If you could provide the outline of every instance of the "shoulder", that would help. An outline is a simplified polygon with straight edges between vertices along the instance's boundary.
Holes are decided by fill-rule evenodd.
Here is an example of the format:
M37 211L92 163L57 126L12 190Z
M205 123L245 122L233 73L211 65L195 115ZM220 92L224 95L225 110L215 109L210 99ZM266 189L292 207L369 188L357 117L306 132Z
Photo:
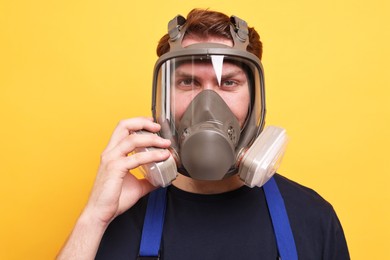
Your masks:
M313 189L309 188L278 174L274 176L277 183L281 194L284 200L286 209L291 222L296 224L300 229L304 224L318 228L323 228L328 225L328 222L335 218L336 214L332 205Z
M284 201L287 212L298 250L298 254L302 256L308 256L307 259L318 259L319 254L324 259L349 259L348 250L342 226L332 205L314 190L304 186L287 178L277 174L275 178Z
M318 209L322 209L326 211L333 211L332 205L319 194L314 190L298 183L276 173L275 178L278 185L280 191L285 202L287 206L291 204L295 207L309 207L307 206L313 207L318 210Z

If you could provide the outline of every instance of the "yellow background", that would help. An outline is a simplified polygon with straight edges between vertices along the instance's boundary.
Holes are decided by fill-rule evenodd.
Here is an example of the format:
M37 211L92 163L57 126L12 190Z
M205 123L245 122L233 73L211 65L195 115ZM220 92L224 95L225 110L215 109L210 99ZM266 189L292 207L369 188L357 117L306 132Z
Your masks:
M260 32L264 45L263 63L266 75L268 117L267 124L283 126L288 130L290 142L284 162L280 170L282 174L314 189L333 204L343 225L353 259L390 259L390 227L389 146L390 92L389 87L390 5L388 0L357 1L353 0L312 1L308 0L284 1L249 0L233 1L173 1L47 1L0 1L0 208L0 259L53 259L65 240L87 199L99 162L99 157L119 119L150 114L151 82L152 69L156 59L155 46L160 36L166 32L166 22L178 13L185 14L194 7L206 7L242 17Z

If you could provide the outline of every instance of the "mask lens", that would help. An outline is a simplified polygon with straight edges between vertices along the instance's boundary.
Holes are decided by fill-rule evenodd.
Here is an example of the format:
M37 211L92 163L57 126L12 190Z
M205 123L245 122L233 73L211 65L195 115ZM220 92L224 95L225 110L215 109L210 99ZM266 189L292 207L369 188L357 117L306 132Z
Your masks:
M180 150L188 143L184 135L187 126L192 131L212 131L215 127L231 144L230 153L233 159L226 159L226 161L234 161L240 151L249 146L260 132L263 124L263 118L265 113L263 77L261 65L244 56L219 54L198 54L194 55L176 56L157 63L155 70L154 83L153 116L161 126L160 135L172 141L172 150L176 152L180 170L180 162L183 158ZM232 128L226 119L230 117L237 121ZM212 128L206 127L205 121L212 124ZM201 101L196 97L201 93ZM227 163L227 167L236 167ZM190 144L190 151L194 144ZM229 131L235 134L230 135Z
M260 98L255 97L260 96L258 85L257 68L249 62L241 58L235 58L224 55L202 55L200 56L189 56L169 59L162 64L159 69L157 78L156 113L157 120L161 123L163 122L169 124L170 133L174 134L184 112L188 107L193 99L202 91L207 89L215 91L225 102L230 108L243 128L251 112ZM194 107L193 111L198 110Z

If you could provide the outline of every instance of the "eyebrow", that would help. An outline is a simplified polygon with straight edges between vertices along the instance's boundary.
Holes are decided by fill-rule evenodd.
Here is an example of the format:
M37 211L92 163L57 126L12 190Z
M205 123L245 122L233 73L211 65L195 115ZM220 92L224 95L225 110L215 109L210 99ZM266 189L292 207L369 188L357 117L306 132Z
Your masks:
M184 78L186 79L191 78L195 80L195 81L199 81L199 77L195 75L182 71L179 70L178 72L176 69L175 74L175 78Z
M222 79L229 78L233 78L235 76L242 74L245 76L246 76L246 74L243 70L239 69L241 70L236 70L229 72L225 74L224 72L222 75Z
M193 77L194 77L194 75L190 73L184 72L186 71L181 71L180 69L176 69L175 71L175 75L178 76Z
M222 75L222 79L231 78L238 75L243 74L246 76L246 74L243 70L239 69L233 71L229 71L228 73L223 73ZM181 70L180 69L176 69L175 72L175 76L190 77L197 78L199 77L195 75Z

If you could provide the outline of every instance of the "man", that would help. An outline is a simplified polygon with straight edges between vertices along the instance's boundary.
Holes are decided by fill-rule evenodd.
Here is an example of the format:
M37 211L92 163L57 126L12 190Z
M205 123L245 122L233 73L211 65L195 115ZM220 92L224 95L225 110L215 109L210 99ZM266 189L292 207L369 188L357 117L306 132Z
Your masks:
M102 154L100 167L89 199L58 259L134 259L153 256L143 250L150 245L148 230L160 231L149 236L156 241L157 255L161 259L276 259L281 256L285 259L350 259L341 225L331 205L312 190L304 187L277 174L271 179L285 145L283 133L276 129L263 129L265 115L264 86L261 63L262 45L256 31L237 17L229 17L219 12L195 9L185 19L179 15L169 23L169 33L160 40L157 51L160 58L156 63L154 81L153 110L154 118L134 118L121 121L113 133L109 143ZM144 166L147 179L137 179L128 172L139 166ZM163 190L154 186L169 186ZM163 201L154 203L154 199ZM264 147L271 148L264 152Z

